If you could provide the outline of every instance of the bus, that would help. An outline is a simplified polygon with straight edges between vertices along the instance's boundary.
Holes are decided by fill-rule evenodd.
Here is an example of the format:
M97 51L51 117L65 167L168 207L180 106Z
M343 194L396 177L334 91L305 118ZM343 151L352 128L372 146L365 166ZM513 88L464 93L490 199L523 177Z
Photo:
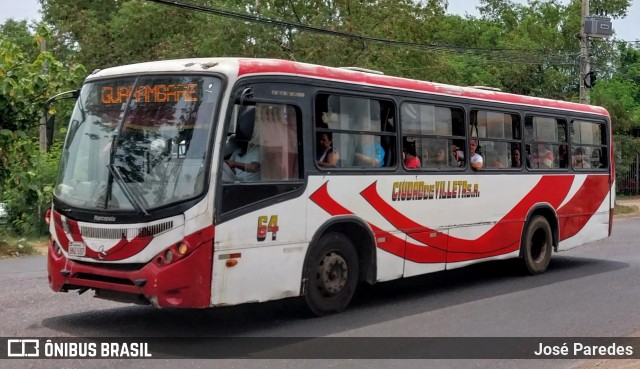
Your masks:
M357 68L336 68L282 60L242 58L205 58L149 62L94 71L82 84L68 128L52 203L47 273L51 290L60 292L93 290L98 298L166 307L202 308L298 297L318 316L339 312L347 307L360 283L370 284L452 269L490 260L520 258L524 273L539 274L546 270L553 253L611 236L615 187L610 114L602 107L504 93L491 89L455 86L396 77Z

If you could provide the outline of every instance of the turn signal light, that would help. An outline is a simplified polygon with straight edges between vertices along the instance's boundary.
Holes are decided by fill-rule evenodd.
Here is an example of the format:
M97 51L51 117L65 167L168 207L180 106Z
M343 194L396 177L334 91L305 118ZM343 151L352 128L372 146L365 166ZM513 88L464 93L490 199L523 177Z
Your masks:
M188 247L187 244L183 243L181 243L178 247L177 251L181 256L185 255L188 251Z
M238 260L236 259L228 259L225 264L226 264L227 267L233 267L238 264Z

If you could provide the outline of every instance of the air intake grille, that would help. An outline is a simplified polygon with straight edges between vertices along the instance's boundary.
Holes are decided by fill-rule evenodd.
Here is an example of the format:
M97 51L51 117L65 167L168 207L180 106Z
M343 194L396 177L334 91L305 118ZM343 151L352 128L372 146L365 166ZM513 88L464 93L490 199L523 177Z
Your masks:
M80 229L81 235L86 238L115 239L122 239L123 236L129 239L137 237L152 237L165 232L173 228L173 222L171 221L139 228L101 228L82 226Z

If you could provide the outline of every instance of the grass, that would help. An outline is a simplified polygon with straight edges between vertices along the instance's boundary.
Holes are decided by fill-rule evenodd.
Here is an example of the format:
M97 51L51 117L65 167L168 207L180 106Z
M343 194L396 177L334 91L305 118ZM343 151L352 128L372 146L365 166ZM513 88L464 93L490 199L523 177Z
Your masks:
M30 255L39 255L43 253L48 242L48 236L30 237L19 237L5 234L0 228L0 258L15 257Z
M637 206L629 205L631 206L616 204L614 208L614 215L626 215L638 213L639 209Z
M614 209L614 215L628 215L637 214L640 210L638 206L640 203L640 196L634 196L624 195L618 194L616 197L616 201Z

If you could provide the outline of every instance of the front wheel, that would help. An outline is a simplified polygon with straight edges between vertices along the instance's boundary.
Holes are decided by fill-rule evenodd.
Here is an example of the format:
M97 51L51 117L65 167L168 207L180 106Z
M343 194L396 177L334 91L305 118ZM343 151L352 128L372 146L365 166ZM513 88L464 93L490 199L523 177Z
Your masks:
M328 233L320 238L310 251L305 264L304 278L306 286L305 300L308 307L315 315L322 316L342 311L347 307L355 293L357 287L359 271L358 256L354 246L350 239L341 233Z
M552 233L551 228L547 220L542 216L535 216L528 224L523 239L523 262L529 274L534 275L543 273L547 268L549 264L551 256L553 243L552 242Z

